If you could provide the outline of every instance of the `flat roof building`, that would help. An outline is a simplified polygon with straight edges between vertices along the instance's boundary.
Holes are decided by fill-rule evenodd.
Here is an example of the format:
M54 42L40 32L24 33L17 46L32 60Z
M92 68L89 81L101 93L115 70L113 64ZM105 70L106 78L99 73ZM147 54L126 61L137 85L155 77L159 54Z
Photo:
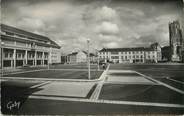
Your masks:
M49 63L57 63L61 62L61 59L60 46L53 41L49 38L45 36L40 35L23 30L10 26L4 24L0 24L1 28L0 34L1 36L0 40L1 44L0 49L1 47L0 54L1 54L0 61L1 61L0 66L3 67L9 67L14 68L27 65L35 66L40 65L46 65Z
M161 53L161 48L158 44L156 45L157 44L152 44L152 46L148 48L141 47L129 48L104 48L101 50L100 50L98 54L100 59L103 60L105 60L105 62L110 61L108 62L121 63L139 63L156 62L161 61L162 58Z

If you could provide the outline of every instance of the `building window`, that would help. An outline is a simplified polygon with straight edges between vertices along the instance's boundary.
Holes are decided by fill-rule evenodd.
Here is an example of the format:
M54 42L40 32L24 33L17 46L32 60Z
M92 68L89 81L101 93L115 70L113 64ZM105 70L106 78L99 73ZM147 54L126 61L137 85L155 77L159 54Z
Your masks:
M124 58L122 55L121 59L123 60Z
M111 56L111 59L119 59L119 56Z
M5 53L5 56L3 57L8 58L8 53Z
M14 33L9 32L4 32L8 35L12 35L13 37Z
M118 54L118 52L111 52L111 54Z

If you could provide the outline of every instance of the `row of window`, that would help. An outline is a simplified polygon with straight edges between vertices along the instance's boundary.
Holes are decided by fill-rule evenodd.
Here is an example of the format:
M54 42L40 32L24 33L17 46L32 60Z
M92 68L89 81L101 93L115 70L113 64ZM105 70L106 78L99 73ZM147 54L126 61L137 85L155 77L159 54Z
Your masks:
M14 45L22 47L36 48L41 49L48 49L48 47L47 47L36 45L32 43L26 43L28 44L21 42L17 42L16 40L16 44L14 41L3 40L1 41L5 43L4 44L10 45Z
M13 53L6 53L5 51L4 56L4 58L13 58ZM25 54L20 53L16 53L16 58L24 58L25 56ZM34 54L28 54L28 58L34 58ZM37 58L42 58L42 55L37 55ZM48 55L45 55L44 58L48 58Z
M140 55L138 55L134 56L136 55L132 56L121 56L121 59L132 59L133 57L133 59L137 58L138 59L142 59L143 57L143 55L138 56ZM111 59L119 59L119 56L111 56ZM153 58L154 60L155 56L154 55L152 56L148 55L150 56L145 57L149 59ZM99 57L102 58L106 58L104 57Z
M130 51L126 52L119 52L122 54L142 54L144 52L142 51ZM154 54L156 52L152 51L146 51L146 53L150 54ZM118 55L120 53L118 52L110 52L110 54ZM107 52L100 52L102 55L106 53Z

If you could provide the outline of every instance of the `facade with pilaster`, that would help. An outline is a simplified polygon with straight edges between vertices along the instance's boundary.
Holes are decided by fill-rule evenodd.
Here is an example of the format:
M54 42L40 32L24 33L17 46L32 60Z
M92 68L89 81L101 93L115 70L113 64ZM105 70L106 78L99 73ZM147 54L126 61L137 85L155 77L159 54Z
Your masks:
M152 46L148 48L141 47L131 48L103 48L103 49L99 51L98 55L99 55L100 60L104 60L104 62L108 62L119 63L156 63L160 61L161 61L162 57L161 52L161 47L157 44L152 44Z
M29 65L30 66L43 66L48 64L49 63L60 63L61 61L61 59L60 46L50 39L48 37L40 35L23 30L10 26L3 24L1 24L1 29L0 33L1 37L0 40L1 44L1 48L0 52L1 56L0 61L1 59L0 67L4 67L2 68L8 67L13 68L25 66Z

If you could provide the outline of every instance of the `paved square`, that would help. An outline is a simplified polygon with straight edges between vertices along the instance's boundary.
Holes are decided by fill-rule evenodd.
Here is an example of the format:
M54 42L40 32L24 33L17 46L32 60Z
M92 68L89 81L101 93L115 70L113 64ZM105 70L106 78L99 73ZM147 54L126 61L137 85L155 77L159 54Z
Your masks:
M183 97L183 95L168 88L160 85L138 85L134 84L130 85L126 84L104 84L104 85L101 92L99 99L110 100L127 101L147 102L165 103L176 104L184 104Z
M80 82L82 83L78 82L53 82L49 84L48 84L39 88L43 89L32 94L35 95L52 96L59 96L63 97L61 96L74 97L86 97L89 92L94 85L95 85L94 83L86 82Z
M128 71L124 70L115 70L117 71L113 70L109 70L108 75L107 73L108 80L107 78L107 82L116 82L131 83L148 83L153 84L153 82L147 79L133 71L127 70Z

